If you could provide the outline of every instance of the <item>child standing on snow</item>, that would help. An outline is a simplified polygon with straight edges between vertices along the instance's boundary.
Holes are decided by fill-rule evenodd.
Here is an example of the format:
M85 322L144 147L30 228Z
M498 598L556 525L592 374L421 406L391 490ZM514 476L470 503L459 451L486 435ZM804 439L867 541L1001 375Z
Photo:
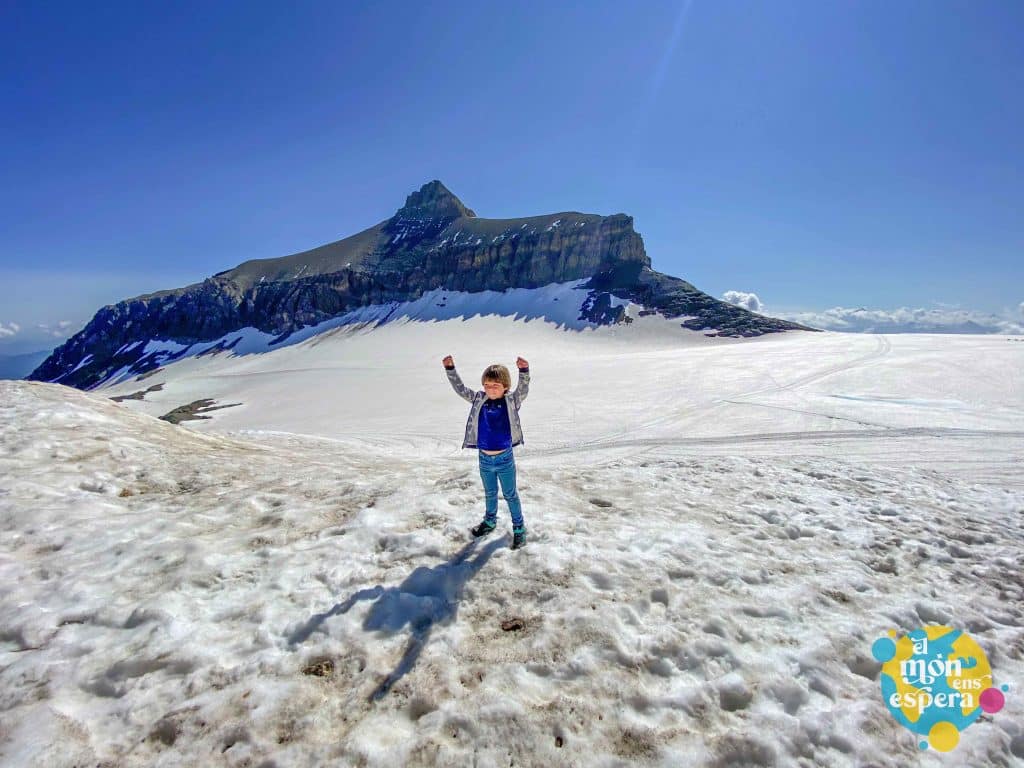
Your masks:
M481 379L484 390L474 392L464 385L456 370L452 356L448 355L442 361L449 380L456 393L472 404L462 448L479 448L479 468L485 494L485 515L483 521L470 530L476 538L490 533L496 527L498 506L497 497L499 481L512 518L513 528L512 549L517 549L525 543L526 530L516 486L516 468L512 447L524 443L518 412L522 402L528 394L530 376L528 362L520 356L516 359L519 375L516 391L510 392L511 382L509 370L503 365L489 365L483 373Z

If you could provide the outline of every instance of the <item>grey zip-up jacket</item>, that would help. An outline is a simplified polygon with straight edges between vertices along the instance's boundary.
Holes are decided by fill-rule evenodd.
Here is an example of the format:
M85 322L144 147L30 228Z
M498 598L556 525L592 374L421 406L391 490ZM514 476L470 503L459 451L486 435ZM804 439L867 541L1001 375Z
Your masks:
M465 386L454 366L446 368L448 380L457 394L472 404L469 416L467 420L464 440L462 448L477 448L479 414L483 403L487 398L486 392L482 390L474 391ZM519 409L529 390L530 373L528 368L520 370L517 385L515 391L506 391L505 396L511 431L512 446L524 444L523 436L518 414Z

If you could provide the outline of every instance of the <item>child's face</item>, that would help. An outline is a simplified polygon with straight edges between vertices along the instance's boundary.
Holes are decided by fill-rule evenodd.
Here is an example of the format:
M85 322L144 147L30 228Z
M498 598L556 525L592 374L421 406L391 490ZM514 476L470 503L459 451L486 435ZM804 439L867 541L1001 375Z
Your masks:
M506 389L504 385L501 382L488 380L484 382L483 386L486 393L490 399L497 399L504 396Z

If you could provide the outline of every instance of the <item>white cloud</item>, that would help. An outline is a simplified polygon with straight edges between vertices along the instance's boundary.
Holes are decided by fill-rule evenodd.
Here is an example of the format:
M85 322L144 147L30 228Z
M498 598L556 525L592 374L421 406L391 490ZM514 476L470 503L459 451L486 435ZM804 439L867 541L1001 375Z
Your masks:
M730 290L723 293L723 299L727 302L744 308L750 311L757 312L761 312L763 305L759 298L756 294L746 292Z
M1019 310L1022 316L1024 316L1024 302L1021 302L1019 306Z
M37 323L36 327L48 336L60 339L67 339L71 334L67 329L74 324L70 321L63 320L57 322L52 326L47 323Z
M972 310L945 308L931 309L902 307L894 309L877 309L836 307L820 311L778 312L772 314L778 317L821 329L854 332L911 333L958 333L981 334L995 333L1016 335L1024 334L1024 325L1012 318Z
M10 338L20 331L20 326L16 323L12 322L5 325L0 322L0 338Z

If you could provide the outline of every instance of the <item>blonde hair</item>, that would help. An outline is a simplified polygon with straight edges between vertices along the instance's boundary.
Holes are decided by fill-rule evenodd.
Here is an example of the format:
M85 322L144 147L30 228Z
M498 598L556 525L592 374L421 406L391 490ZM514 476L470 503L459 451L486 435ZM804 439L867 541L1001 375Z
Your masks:
M491 381L496 381L504 385L506 390L511 389L511 376L509 370L506 366L498 364L494 364L488 366L484 371L481 378L481 384Z

